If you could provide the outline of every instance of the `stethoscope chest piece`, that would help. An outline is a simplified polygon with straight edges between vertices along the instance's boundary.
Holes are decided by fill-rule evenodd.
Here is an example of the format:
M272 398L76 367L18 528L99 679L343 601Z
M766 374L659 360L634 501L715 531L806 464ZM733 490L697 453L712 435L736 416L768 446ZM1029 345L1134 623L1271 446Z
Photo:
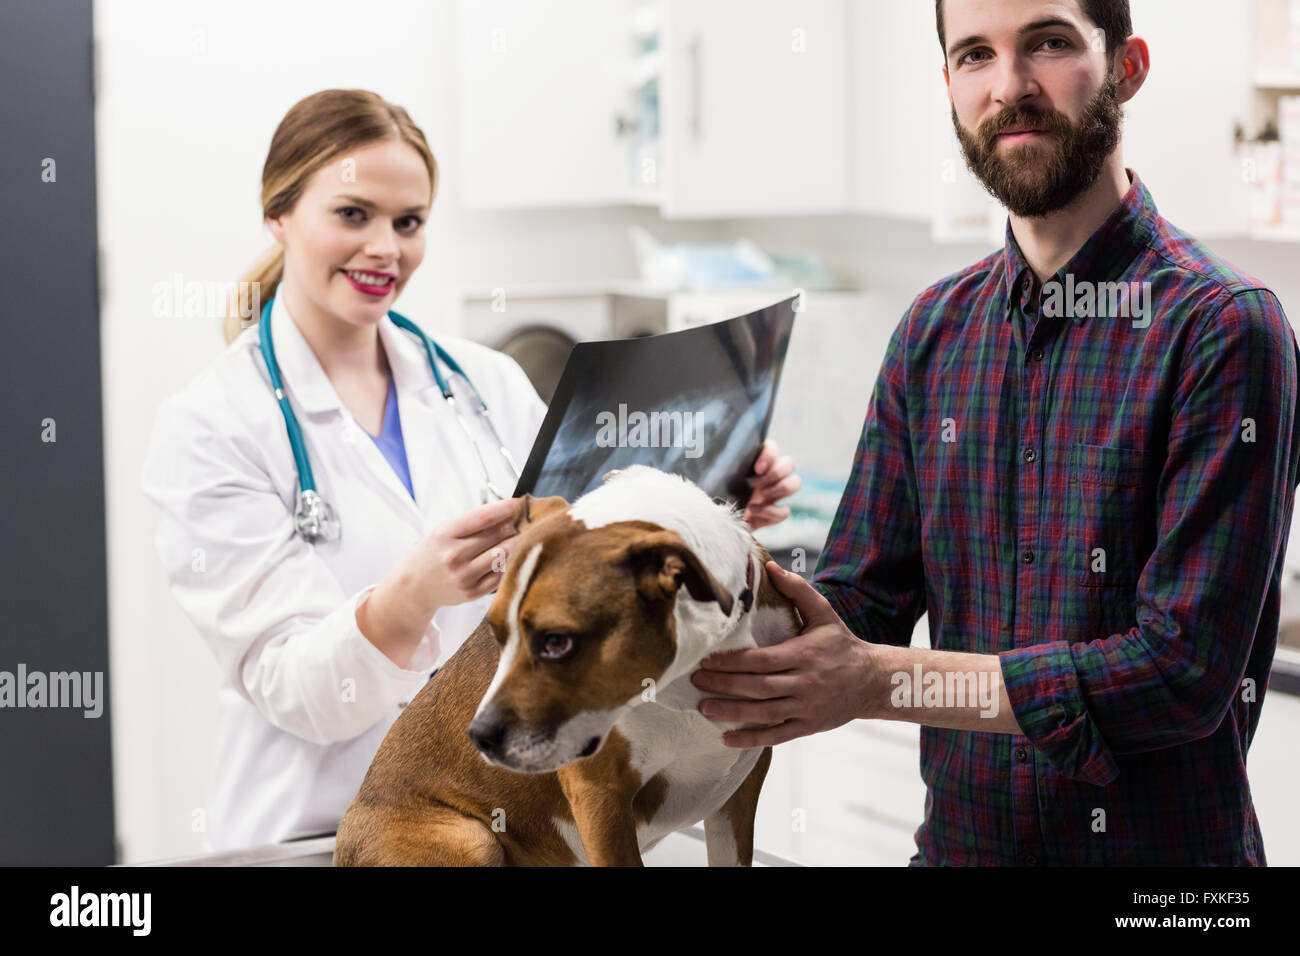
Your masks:
M295 517L295 528L309 543L331 542L340 538L341 526L332 507L315 490L301 490L298 495Z

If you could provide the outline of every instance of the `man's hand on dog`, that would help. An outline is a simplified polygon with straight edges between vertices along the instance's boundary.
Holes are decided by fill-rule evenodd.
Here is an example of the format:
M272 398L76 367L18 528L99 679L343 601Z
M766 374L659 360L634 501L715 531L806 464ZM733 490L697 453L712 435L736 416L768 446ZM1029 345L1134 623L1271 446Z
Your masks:
M776 524L786 519L791 513L787 506L779 506L775 503L791 495L801 487L802 480L795 472L795 461L789 456L778 457L779 449L775 442L769 439L763 443L748 480L754 490L744 512L744 519L752 530Z
M871 644L858 639L846 627L823 596L798 574L785 571L771 560L765 567L776 588L794 601L806 623L802 633L773 646L725 652L706 658L691 677L696 688L741 699L704 698L699 705L702 714L716 721L766 725L752 729L728 730L723 743L736 748L764 747L827 730L867 715L871 701L888 695L888 679Z

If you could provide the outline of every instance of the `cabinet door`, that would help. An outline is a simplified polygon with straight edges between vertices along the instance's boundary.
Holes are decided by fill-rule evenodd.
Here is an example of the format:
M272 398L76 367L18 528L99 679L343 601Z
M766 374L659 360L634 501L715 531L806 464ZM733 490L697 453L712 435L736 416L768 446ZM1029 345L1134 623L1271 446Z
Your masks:
M934 4L905 0L888 0L849 5L850 64L850 177L854 211L905 219L928 220L936 206L935 193L940 183L946 182L944 160L950 158L944 133L952 125L942 72L943 56L936 33Z
M843 0L665 0L662 42L666 59L663 78L662 121L664 216L683 218L847 211L848 203L846 148L846 15Z
M1233 144L1233 121L1250 122L1249 6L1240 0L1181 0L1177 3L1133 4L1133 30L1149 43L1151 60L1149 77L1133 99L1124 105L1123 154L1126 166L1137 171L1162 214L1176 226L1200 238L1242 234L1246 227L1246 200L1240 162Z
M457 177L465 205L519 208L620 203L629 201L629 148L617 131L617 119L626 102L629 40L628 8L610 0L565 0L561 3L540 3L533 0L461 0L457 7L459 36L458 93L461 167Z

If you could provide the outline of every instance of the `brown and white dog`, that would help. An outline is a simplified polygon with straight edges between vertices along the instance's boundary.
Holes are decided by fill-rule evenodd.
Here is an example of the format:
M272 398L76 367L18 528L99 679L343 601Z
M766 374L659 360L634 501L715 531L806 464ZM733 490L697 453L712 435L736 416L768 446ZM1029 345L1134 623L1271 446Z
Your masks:
M696 709L704 693L688 679L703 658L716 651L773 644L799 633L799 615L766 576L767 551L755 542L736 508L716 503L690 482L640 465L606 475L604 484L570 505L561 498L523 498L514 519L519 535L486 619L424 687L390 729L337 833L335 865L641 865L641 854L670 833L704 820L709 865L751 865L756 803L772 748L732 749L721 741L724 730L744 725L710 721Z

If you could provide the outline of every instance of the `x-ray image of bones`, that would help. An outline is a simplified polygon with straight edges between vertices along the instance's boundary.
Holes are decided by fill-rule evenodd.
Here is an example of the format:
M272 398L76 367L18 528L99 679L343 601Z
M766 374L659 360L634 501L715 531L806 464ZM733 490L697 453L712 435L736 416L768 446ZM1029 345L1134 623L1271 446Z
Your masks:
M794 319L794 297L754 312L726 321L655 336L607 342L579 343L570 355L537 440L514 494L559 495L570 501L599 485L605 472L641 463L687 477L712 495L745 505L751 492L745 479L766 435Z

